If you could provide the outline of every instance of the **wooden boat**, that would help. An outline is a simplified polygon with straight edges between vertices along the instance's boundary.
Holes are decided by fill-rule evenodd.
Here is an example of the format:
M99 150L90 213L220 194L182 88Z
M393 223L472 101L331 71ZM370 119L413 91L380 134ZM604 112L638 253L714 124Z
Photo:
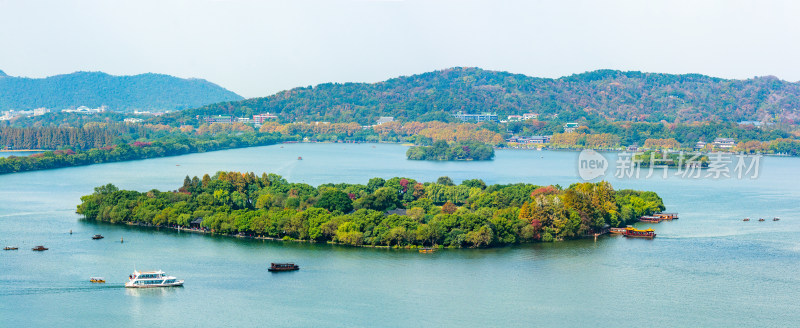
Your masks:
M31 249L34 251L44 251L49 249L41 245L40 245L38 246L37 246Z
M765 219L761 218L760 217L758 221L761 222L765 221Z
M6 250L18 250L18 247L14 246L7 246L2 249Z
M656 223L660 223L662 220L662 218L655 216L641 216L639 220L643 222Z
M623 234L625 237L642 238L654 238L657 236L652 228L650 228L643 230L637 229L631 226L627 227L625 233Z
M102 277L90 277L90 282L95 283L104 283L106 282L104 278Z
M268 271L273 272L292 271L299 270L299 266L293 263L271 263L271 265Z
M97 240L102 239L105 237L99 234L97 234L93 236L92 239Z
M778 221L781 219L779 217L775 217L774 216L773 221Z
M613 234L623 234L626 232L626 228L622 228L612 227L613 228L609 228L609 232Z
M678 213L657 213L652 216L654 216L658 217L662 220L669 220L678 219Z
M420 248L419 251L419 253L433 253L435 250L432 248Z
M750 221L750 218L744 218L743 221Z

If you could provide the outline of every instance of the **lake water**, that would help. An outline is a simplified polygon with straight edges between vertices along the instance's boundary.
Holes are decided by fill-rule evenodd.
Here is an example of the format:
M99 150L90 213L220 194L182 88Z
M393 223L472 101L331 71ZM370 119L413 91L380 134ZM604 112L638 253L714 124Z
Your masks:
M616 327L661 326L727 327L740 326L792 326L800 322L800 216L797 211L800 197L800 158L763 158L758 180L610 179L615 188L653 189L664 199L668 212L680 212L680 220L651 225L659 235L653 240L634 240L616 237L489 249L442 250L431 255L408 251L250 240L83 222L73 213L81 195L90 194L95 186L110 183L129 190L173 190L180 186L184 177L225 170L281 173L288 180L316 185L328 182L366 183L370 177L405 176L428 182L446 174L455 180L482 178L487 184L519 182L568 185L578 181L576 152L500 150L492 162L426 162L405 160L406 147L390 144L288 144L137 161L14 174L0 176L0 244L20 246L20 250L0 252L0 327L39 326L187 327L206 326L431 326L481 327L486 326L612 326ZM137 290L121 288L133 269L161 269L187 281L184 288ZM301 264L301 271L271 275L266 269L270 262L291 261ZM89 276L104 276L109 282L103 285L88 283ZM51 249L45 252L31 252L30 247L42 244ZM101 241L89 239L97 232L107 237Z
M0 158L5 157L15 156L20 157L29 156L35 154L42 153L42 151L0 151Z

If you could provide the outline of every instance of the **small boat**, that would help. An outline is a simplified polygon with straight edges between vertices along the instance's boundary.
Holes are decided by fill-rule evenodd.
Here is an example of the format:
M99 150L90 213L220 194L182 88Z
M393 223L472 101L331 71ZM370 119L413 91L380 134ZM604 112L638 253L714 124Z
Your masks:
M655 223L660 223L662 220L662 218L655 216L642 216L641 218L640 216L640 221L644 222Z
M641 238L655 238L656 236L654 229L650 228L643 230L637 229L633 227L627 226L625 232L623 235L626 237Z
M129 281L125 283L125 288L142 288L165 287L173 287L182 286L185 280L179 280L175 277L166 275L163 271L159 270L157 271L134 271L133 274L129 275Z
M750 221L750 218L744 218L743 221Z
M761 222L765 221L765 219L761 218L760 217L758 221Z
M101 239L102 239L105 237L99 234L97 234L93 236L92 239L96 240Z
M269 269L268 267L268 271L273 272L292 271L299 270L299 266L293 263L271 263L271 265Z
M40 245L38 246L37 246L31 249L34 251L44 251L49 249L41 245Z
M14 246L7 246L2 249L6 250L18 250L18 247Z
M420 248L419 251L419 253L433 253L435 250L432 248Z
M90 277L90 282L95 283L104 283L106 282L104 278L102 277Z
M302 160L302 157L299 157L296 159L301 160Z
M778 221L781 219L779 217L775 217L774 216L773 221Z

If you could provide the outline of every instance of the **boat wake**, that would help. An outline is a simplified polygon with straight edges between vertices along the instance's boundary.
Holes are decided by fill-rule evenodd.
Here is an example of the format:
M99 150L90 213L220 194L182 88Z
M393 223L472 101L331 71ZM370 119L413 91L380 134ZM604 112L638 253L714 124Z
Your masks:
M53 210L53 211L33 212L22 212L16 213L4 214L0 215L0 218L7 217L13 217L24 216L37 215L50 214L62 212L64 211Z
M76 293L89 292L101 290L116 289L124 289L124 285L120 284L92 284L88 282L86 283L92 285L80 286L45 287L5 287L0 290L0 296L31 295L53 294Z

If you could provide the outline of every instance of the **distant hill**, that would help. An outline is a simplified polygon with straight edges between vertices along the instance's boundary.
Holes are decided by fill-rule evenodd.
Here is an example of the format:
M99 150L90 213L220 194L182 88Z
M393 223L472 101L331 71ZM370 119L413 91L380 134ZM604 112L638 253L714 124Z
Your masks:
M407 120L426 120L449 117L448 113L459 111L472 112L497 112L500 116L532 112L542 114L557 114L564 120L580 119L613 120L686 122L707 120L722 121L757 120L775 120L785 122L800 122L800 84L783 81L773 77L761 77L744 80L731 80L695 74L681 75L601 70L552 79L531 77L519 74L461 67L390 79L376 83L329 83L283 91L271 96L210 105L173 115L175 117L202 114L230 114L243 116L261 112L277 113L284 120L356 121L362 123L374 122L378 116L392 116Z
M215 84L202 79L183 79L167 75L150 73L131 76L114 76L100 72L78 72L38 79L39 78L10 77L0 70L0 110L28 110L43 107L56 110L84 106L95 108L104 105L110 110L122 111L143 110L177 110L197 107L217 102L242 100L242 97Z

